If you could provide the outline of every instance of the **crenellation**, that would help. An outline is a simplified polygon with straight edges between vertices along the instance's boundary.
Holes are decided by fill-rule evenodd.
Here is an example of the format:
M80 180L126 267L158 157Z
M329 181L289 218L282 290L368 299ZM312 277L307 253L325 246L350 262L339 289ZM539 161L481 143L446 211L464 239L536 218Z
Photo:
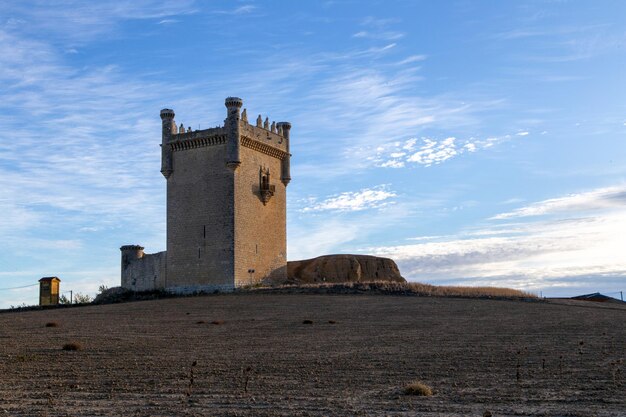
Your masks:
M241 136L254 140L262 144L268 145L278 149L286 153L287 147L284 138L278 134L265 129L250 125L242 125L241 128Z

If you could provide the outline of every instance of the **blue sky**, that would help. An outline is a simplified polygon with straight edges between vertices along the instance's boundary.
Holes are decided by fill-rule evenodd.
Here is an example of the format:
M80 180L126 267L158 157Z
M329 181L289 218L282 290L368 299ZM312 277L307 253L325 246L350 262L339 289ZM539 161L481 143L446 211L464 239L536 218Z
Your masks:
M175 1L138 0L110 1L0 1L0 250L0 307L36 302L37 287L6 290L35 283L41 276L61 276L62 289L93 293L100 284L112 286L119 284L119 246L140 243L149 253L165 250L165 181L160 173L160 108L171 107L186 126L205 128L223 123L225 96L241 96L249 113L292 122L292 181L288 189L288 256L291 260L331 253L368 253L394 257L406 279L431 283L509 286L555 296L626 290L626 261L626 3L619 1Z

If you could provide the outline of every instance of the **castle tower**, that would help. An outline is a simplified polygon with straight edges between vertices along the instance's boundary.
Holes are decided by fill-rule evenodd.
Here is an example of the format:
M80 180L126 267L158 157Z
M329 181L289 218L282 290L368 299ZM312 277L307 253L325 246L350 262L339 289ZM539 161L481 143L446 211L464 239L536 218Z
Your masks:
M227 115L224 126L204 130L178 129L171 109L161 109L162 129L162 158L161 171L167 182L167 251L155 254L144 254L142 247L135 245L122 246L122 287L134 290L164 289L171 292L188 293L199 291L230 290L236 287L257 283L265 278L286 278L286 187L290 180L289 123L281 122L275 125L279 129L249 125L245 111L242 118L241 110L243 103L240 98L230 97L225 100Z

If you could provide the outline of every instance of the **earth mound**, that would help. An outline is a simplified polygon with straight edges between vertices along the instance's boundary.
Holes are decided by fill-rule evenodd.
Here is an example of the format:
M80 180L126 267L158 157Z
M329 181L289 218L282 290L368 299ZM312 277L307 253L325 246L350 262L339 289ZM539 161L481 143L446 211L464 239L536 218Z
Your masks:
M288 271L286 284L304 284L325 282L330 283L361 282L379 281L400 282L407 282L401 275L397 265L392 259L367 255L338 254L322 256L306 260L290 261L287 266Z

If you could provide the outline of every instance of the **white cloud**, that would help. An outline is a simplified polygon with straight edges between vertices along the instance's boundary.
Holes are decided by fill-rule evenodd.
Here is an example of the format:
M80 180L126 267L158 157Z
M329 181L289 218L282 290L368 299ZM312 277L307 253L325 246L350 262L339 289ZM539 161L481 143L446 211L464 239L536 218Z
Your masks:
M468 152L475 152L477 149L476 144L472 143L468 143L463 146Z
M424 140L425 143L419 151L407 158L407 161L411 162L415 162L422 165L429 166L440 163L457 155L457 151L455 142L455 138L451 137L440 141L436 141L429 139Z
M529 135L529 132L527 131L522 131L515 134L518 136L525 136Z
M232 10L226 11L219 11L216 13L227 14L231 14L235 15L246 14L250 13L256 9L257 7L253 5L243 5Z
M523 217L538 216L562 212L576 212L580 213L592 210L607 209L622 209L626 204L626 187L622 186L602 188L582 193L572 194L568 196L541 201L509 212L499 214L490 218L493 220L499 220Z
M412 151L414 148L418 140L418 139L415 138L407 140L402 146L402 149L404 149L408 151Z
M390 204L389 198L397 197L395 193L387 189L387 186L384 185L352 192L346 192L333 196L331 196L320 202L318 202L314 199L308 203L312 204L302 209L303 212L322 211L359 211L376 208L380 208Z
M380 28L389 26L391 24L400 22L399 20L394 18L381 18L371 16L365 17L361 23L361 24L365 26Z
M447 238L449 238L449 236L441 235L436 235L434 236L421 236L408 238L405 240L414 241L420 241L437 240Z
M403 161L396 160L392 159L382 163L381 165L380 163L380 167L389 168L402 168L405 166L405 162Z
M15 16L13 22L25 21L29 24L13 24L9 26L10 30L18 30L36 36L45 32L47 37L54 36L73 43L85 43L105 33L110 37L115 36L120 22L130 20L158 19L161 21L171 17L195 13L194 0L181 0L174 3L157 0L120 0L112 4L108 2L84 2L73 0L68 0L61 2L37 2L36 6L23 2L3 2L3 12Z
M411 63L423 61L427 59L427 55L412 55L398 62L397 65L403 65Z
M405 35L403 33L390 31L371 32L367 31L360 31L353 34L352 37L357 38L366 38L378 40L396 40L401 38Z
M414 138L401 142L393 142L378 146L373 154L366 159L372 161L377 167L394 168L401 168L413 163L427 167L440 164L464 153L473 153L483 149L489 148L500 142L510 139L511 135L506 135L501 137L490 137L483 140L472 137L466 140L461 141L453 137L449 137L441 140L425 137L418 139Z
M462 283L469 279L472 285L503 285L529 289L568 287L596 286L597 290L606 287L607 292L626 277L626 259L622 253L626 243L626 189L622 187L610 187L563 198L546 200L529 206L533 210L527 211L525 207L515 211L516 215L494 216L494 219L518 217L550 213L561 213L565 216L549 220L539 220L523 223L500 224L495 228L490 226L452 236L411 238L426 243L370 248L370 252L395 259L398 263L404 276L413 280L444 283ZM581 208L587 212L587 217L579 217Z

